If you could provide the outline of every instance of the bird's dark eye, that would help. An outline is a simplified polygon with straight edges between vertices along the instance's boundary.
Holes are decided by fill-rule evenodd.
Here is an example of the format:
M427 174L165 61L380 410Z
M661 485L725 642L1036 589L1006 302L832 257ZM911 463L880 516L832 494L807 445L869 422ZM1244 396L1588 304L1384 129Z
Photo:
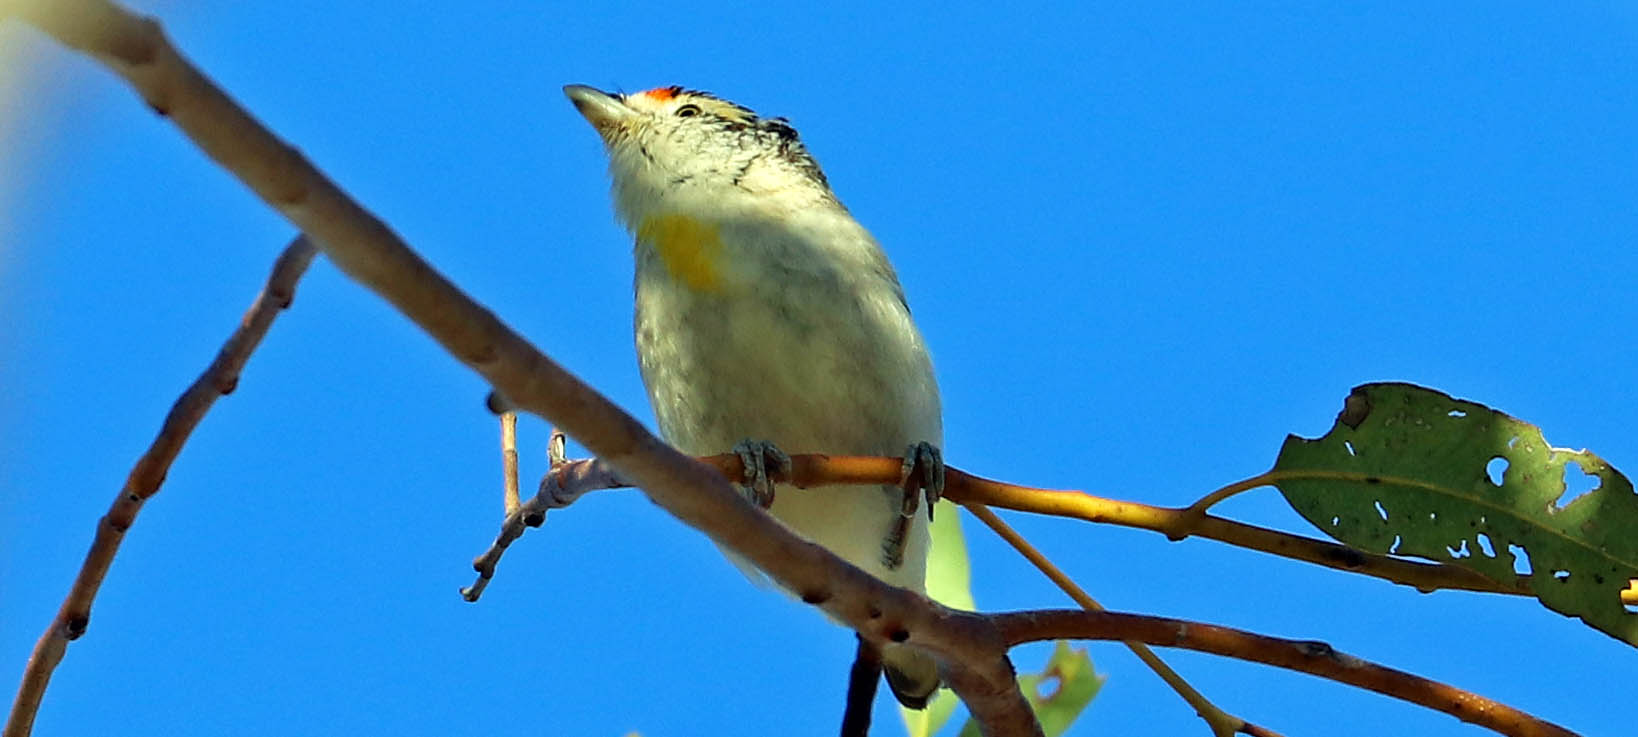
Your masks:
M676 109L675 114L678 117L684 118L696 116L702 112L701 108L697 105L691 104L686 104Z

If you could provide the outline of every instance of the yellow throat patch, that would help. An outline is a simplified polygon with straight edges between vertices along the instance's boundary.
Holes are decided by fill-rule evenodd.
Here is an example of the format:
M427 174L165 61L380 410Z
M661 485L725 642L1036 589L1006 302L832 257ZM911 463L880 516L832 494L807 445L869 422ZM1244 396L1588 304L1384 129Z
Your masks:
M723 247L717 227L683 215L672 214L649 217L641 222L636 233L637 240L652 246L669 274L680 283L696 290L714 292L721 288L721 275L718 264L722 256Z

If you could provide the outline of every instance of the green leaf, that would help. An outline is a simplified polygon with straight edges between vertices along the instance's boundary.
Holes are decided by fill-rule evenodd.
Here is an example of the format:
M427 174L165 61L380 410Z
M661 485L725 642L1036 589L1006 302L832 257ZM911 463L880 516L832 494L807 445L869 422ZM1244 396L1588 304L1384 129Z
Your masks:
M1592 453L1548 447L1539 429L1498 411L1411 384L1383 383L1354 388L1331 431L1319 439L1287 438L1274 469L1285 478L1276 484L1291 505L1310 522L1343 543L1367 552L1417 556L1467 568L1500 582L1518 573L1531 573L1531 590L1547 607L1638 646L1638 614L1628 612L1618 598L1630 579L1638 579L1638 498L1629 479ZM1567 493L1566 472L1578 486L1596 485L1578 497Z
M910 710L900 706L900 712L905 722L908 734L912 737L930 737L938 732L949 720L960 701L951 689L940 687L924 710Z
M926 585L929 597L951 608L975 612L976 608L971 591L971 570L963 532L960 525L961 507L942 498L937 502L931 527L932 545L930 549ZM960 700L948 688L940 688L924 710L911 710L900 707L900 713L910 737L929 737L939 731L949 719Z
M1107 678L1096 673L1086 649L1073 649L1066 641L1058 641L1053 655L1042 674L1020 677L1020 685L1035 710L1046 737L1056 737L1064 733L1086 708L1100 690ZM1053 689L1044 694L1039 690L1043 687Z
M1046 737L1057 737L1065 732L1087 707L1104 684L1106 677L1097 675L1086 649L1073 649L1066 641L1058 641L1042 673L1022 675L1018 679L1020 687L1035 713ZM980 731L976 722L968 720L958 737L980 737Z
M932 545L930 550L926 583L928 596L948 607L968 611L975 611L976 607L971 590L971 568L960 520L962 511L959 505L941 499L937 503L931 528Z
M1035 711L1048 737L1061 735L1091 701L1106 679L1094 672L1090 658L1084 650L1072 650L1066 642L1060 641L1042 673L1019 676L1019 684ZM930 597L951 608L974 611L976 607L971 591L971 569L963 532L960 525L961 507L940 499L934 515L927 579L927 592ZM960 701L949 688L940 688L923 711L900 709L909 737L931 737L946 725ZM978 735L977 724L969 720L962 728L960 735ZM1043 697L1038 690L1044 685L1055 685L1052 691Z

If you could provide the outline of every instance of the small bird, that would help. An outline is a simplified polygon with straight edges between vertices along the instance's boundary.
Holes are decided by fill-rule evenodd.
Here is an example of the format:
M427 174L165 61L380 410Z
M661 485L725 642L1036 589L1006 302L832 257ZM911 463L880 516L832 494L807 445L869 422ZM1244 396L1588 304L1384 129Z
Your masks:
M667 86L633 94L615 94L572 84L563 91L601 136L609 158L615 214L635 237L636 344L642 376L663 437L685 453L702 456L736 451L747 464L751 496L786 526L888 583L924 594L931 508L919 515L913 487L847 486L773 495L766 468L789 460L782 452L905 456L907 475L918 472L932 489L942 480L940 399L931 361L894 271L874 238L836 198L820 168L786 119L762 117L745 107L701 91ZM889 686L902 705L920 709L940 684L933 659L910 648L888 645L881 654ZM742 560L734 560L754 578L763 578Z

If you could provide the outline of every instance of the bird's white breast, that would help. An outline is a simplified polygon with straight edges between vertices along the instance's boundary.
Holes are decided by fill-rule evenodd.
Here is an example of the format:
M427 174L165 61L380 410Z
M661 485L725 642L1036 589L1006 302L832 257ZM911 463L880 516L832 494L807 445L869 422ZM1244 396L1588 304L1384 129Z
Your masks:
M675 244L639 240L636 251L637 345L643 375L663 436L683 450L698 455L726 452L742 439L770 440L788 453L899 455L913 442L942 443L937 392L928 355L904 305L898 285L869 235L838 208L837 213L775 219L744 216L703 223L691 233L714 233L710 283L677 271L678 260L665 255ZM922 589L926 542L925 517L917 522L903 568L890 572L881 563L881 542L898 513L900 495L879 486L781 490L771 511L792 528L891 583Z

